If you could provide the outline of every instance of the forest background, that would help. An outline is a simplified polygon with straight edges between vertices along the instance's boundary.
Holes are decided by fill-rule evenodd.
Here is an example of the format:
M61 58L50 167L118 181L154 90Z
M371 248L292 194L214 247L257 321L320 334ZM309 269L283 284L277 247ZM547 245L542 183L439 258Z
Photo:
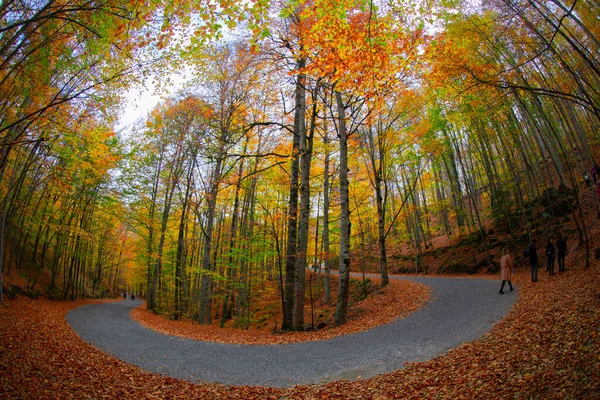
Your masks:
M125 290L143 296L149 309L173 319L189 318L199 323L245 328L258 323L255 313L262 296L278 295L280 306L272 312L283 330L304 330L307 301L316 287L320 302L336 306L329 322L343 325L348 315L350 271L377 271L385 287L390 272L475 272L485 267L494 273L495 257L503 245L520 254L524 244L553 232L567 220L575 226L558 232L576 237L588 268L593 253L589 219L582 216L581 192L596 160L600 114L599 6L594 1L486 1L481 3L445 1L337 1L247 2L234 5L224 1L190 4L186 2L66 1L33 2L14 0L0 4L0 138L0 268L3 278L16 274L27 280L24 289L1 284L0 299L17 291L63 299L114 296ZM117 131L117 116L128 88L151 79L159 90L170 88L174 70L189 77L185 89L165 99L133 127ZM316 280L308 268L316 264L323 270ZM332 286L332 269L340 271ZM600 211L596 195L590 199Z

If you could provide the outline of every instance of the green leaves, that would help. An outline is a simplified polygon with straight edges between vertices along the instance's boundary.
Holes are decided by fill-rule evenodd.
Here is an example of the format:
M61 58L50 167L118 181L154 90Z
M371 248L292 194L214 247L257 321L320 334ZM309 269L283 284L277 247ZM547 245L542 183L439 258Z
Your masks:
M304 4L306 0L289 0L286 5L286 6L281 9L279 16L282 18L288 18L293 15L296 11L296 10L300 5Z

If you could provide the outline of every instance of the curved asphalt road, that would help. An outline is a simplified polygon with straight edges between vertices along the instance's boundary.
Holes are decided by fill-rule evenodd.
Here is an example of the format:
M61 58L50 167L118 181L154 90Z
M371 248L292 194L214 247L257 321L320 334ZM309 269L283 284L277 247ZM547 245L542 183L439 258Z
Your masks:
M86 305L70 311L66 318L73 328L82 339L126 362L137 365L146 370L177 378L201 382L217 382L230 385L261 385L279 387L288 387L298 384L318 383L341 379L365 378L403 368L404 362L425 361L442 354L464 342L477 339L490 329L495 322L505 315L517 298L516 291L498 295L500 281L493 280L423 277L389 277L395 279L405 279L428 285L432 290L430 303L407 317L373 329L324 341L277 345L244 345L203 342L165 335L145 328L130 318L129 313L131 309L140 305L141 301L125 300L113 303Z

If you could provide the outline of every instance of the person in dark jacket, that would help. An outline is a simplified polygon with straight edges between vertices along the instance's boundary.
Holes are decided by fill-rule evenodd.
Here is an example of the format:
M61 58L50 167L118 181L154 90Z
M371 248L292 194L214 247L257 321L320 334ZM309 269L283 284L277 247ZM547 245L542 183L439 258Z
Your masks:
M557 252L558 258L558 262L559 272L564 272L565 270L565 261L567 250L567 246L566 241L564 238L564 236L560 236L556 243Z
M549 237L547 244L546 249L547 272L548 271L550 276L554 275L555 252L555 248L553 243L552 242Z
M537 282L538 280L538 259L536 246L536 242L534 239L529 247L529 251L528 253L531 269L531 274L532 282Z

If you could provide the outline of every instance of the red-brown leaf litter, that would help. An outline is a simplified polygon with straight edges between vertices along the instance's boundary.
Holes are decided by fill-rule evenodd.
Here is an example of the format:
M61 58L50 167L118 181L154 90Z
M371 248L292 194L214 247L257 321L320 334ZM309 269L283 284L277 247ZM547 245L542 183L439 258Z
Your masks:
M91 301L66 302L20 298L7 301L0 309L0 398L44 399L49 398L218 398L329 399L466 398L574 398L600 398L600 271L597 261L585 271L581 254L574 254L567 258L567 272L550 277L541 271L539 283L530 283L527 269L518 271L515 281L520 287L519 300L507 316L480 340L464 344L444 355L427 362L409 364L405 369L366 380L335 382L323 385L298 386L291 389L280 389L253 387L231 387L215 384L195 384L150 373L116 359L89 345L79 338L65 321L65 314L71 309Z
M188 320L171 321L147 310L143 306L131 311L132 317L144 326L166 334L199 340L223 343L250 344L279 344L330 339L337 336L368 330L377 326L391 322L398 318L403 318L426 303L429 298L430 292L426 286L411 281L395 281L391 280L389 285L378 291L371 294L356 307L350 310L350 317L346 324L316 331L290 332L273 334L271 331L218 328L218 323L211 326L202 326L192 323ZM305 320L310 321L309 306L307 306Z

